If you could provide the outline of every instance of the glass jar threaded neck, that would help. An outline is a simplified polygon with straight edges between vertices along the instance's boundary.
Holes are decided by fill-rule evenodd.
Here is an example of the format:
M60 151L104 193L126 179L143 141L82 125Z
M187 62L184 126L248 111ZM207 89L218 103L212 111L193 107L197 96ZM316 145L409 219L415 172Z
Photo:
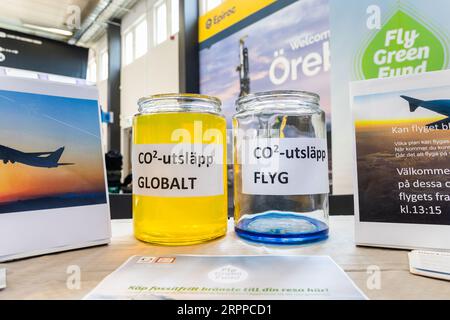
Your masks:
M319 107L320 96L314 93L305 91L285 90L279 91L271 91L252 94L239 98L236 103L236 109L238 112L257 109L272 108L276 107L279 108L288 108L293 107L298 108L299 106L314 107Z
M158 95L153 95L139 99L138 103L139 107L139 113L142 114L160 112L206 112L219 114L221 111L221 101L217 98L205 95L195 94L160 94Z

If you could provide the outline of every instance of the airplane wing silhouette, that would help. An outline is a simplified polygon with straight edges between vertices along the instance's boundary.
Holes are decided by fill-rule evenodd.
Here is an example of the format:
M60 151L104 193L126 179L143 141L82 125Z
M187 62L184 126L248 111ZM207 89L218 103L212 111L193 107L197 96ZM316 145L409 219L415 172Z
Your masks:
M429 124L426 125L426 127L432 127L437 128L441 130L448 129L450 125L450 118L445 118L445 119Z
M427 128L435 128L440 130L444 130L449 129L450 125L449 108L450 110L450 100L439 100L425 101L406 96L403 95L399 96L409 103L410 111L412 112L416 111L420 106L431 111L438 113L442 115L447 116L447 118L441 120L436 122L432 123L426 125Z
M424 101L422 100L412 98L407 96L401 95L400 97L407 101L408 102L410 107L410 111L413 112L417 110L421 105Z

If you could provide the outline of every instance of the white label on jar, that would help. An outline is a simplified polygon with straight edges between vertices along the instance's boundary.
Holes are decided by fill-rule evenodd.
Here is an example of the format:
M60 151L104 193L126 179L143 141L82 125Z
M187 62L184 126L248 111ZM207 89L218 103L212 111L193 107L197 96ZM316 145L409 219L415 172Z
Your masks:
M170 197L198 197L224 195L223 146L218 144L135 144L133 147L133 194L147 196Z
M264 195L303 195L324 194L329 193L328 162L326 139L316 138L270 138L265 139L252 139L244 140L240 147L241 149L239 162L242 164L242 192L245 194Z

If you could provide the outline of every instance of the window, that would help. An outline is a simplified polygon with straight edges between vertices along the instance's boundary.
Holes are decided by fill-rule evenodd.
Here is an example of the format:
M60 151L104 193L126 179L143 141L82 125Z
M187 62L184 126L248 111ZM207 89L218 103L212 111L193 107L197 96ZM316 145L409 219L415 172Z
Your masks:
M88 63L87 76L87 80L90 82L96 82L97 80L97 65L94 59Z
M134 60L134 47L133 30L129 30L125 35L124 48L124 64L126 65L130 63Z
M219 6L223 1L221 0L206 0L206 12L210 11Z
M136 59L142 56L147 52L148 48L148 29L146 17L138 20L138 22L134 24L124 33L123 46L123 64L128 65Z
M167 26L167 6L165 1L161 2L159 2L155 4L154 11L154 18L155 24L154 28L155 32L155 45L158 45L167 40L168 33Z
M108 77L108 53L109 52L105 51L100 55L100 80L106 80Z
M147 31L147 21L148 20L144 19L137 25L134 32L135 32L135 59L136 59L144 55L147 51L147 38L148 40Z
M171 35L173 35L179 32L179 0L171 0Z

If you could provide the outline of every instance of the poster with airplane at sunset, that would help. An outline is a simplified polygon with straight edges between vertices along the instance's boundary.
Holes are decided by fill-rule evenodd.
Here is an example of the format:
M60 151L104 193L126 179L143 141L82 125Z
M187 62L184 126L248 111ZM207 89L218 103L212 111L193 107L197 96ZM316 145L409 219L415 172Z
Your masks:
M108 243L110 238L110 216L106 184L104 159L101 141L100 115L97 96L97 89L93 86L78 84L68 84L45 80L4 76L0 74L0 262L36 255Z
M393 78L365 80L351 83L352 104L355 138L354 142L355 160L354 172L356 229L355 239L358 244L371 245L383 245L404 248L429 248L450 249L450 71L446 70Z
M74 206L80 206L106 203L106 198L103 167L103 156L101 150L100 127L98 121L98 106L96 100L88 100L29 93L0 90L0 175L2 182L0 186L0 214L10 212L19 212Z

